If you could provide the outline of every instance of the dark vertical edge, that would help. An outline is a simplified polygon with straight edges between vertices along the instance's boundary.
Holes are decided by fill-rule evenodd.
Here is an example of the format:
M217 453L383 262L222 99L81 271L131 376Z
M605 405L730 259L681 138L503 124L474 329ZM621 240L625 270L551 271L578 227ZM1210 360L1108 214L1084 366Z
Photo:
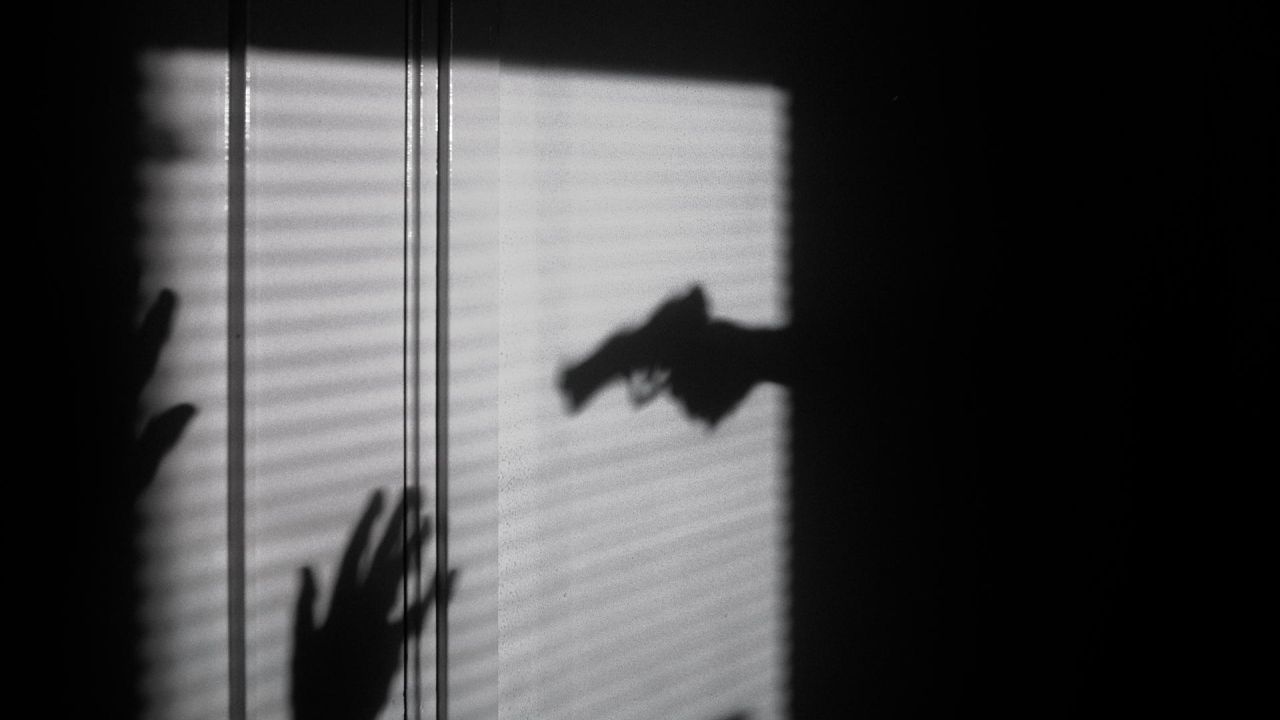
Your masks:
M247 720L245 560L245 290L246 206L247 76L248 0L230 0L228 9L227 122L228 203L227 424L228 680L228 717L232 720Z
M437 554L435 584L442 594L438 599L436 617L436 687L437 719L448 719L448 609L451 590L448 586L449 551L448 480L449 455L448 451L449 369L448 359L449 339L449 186L451 143L451 104L452 0L439 0L437 23L437 111L436 262L436 396L435 401L436 423L436 497L435 501Z
M421 355L421 236L422 70L422 0L405 0L405 171L404 206L404 304L403 322L404 342L403 366L404 416L404 465L403 490L410 501L405 503L404 544L409 550L404 556L403 606L407 612L414 604L413 600L423 598L421 545L410 542L421 517L420 469ZM420 633L406 622L403 649L404 685L403 689L404 717L408 720L411 706L415 718L421 718L421 680Z

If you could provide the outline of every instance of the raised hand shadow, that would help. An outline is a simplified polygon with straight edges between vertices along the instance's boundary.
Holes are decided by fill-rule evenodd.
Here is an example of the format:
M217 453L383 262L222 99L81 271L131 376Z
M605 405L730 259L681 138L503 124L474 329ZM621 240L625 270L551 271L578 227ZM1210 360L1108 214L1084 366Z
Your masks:
M150 418L135 443L133 450L130 494L136 496L146 489L153 481L163 458L171 451L196 413L195 405L183 403L168 408ZM136 403L145 387L155 372L161 350L169 337L177 304L177 297L170 289L163 289L149 309L137 333L135 347L134 372L129 390Z
M416 549L428 543L431 532L430 522L424 518L405 534L407 507L416 513L416 494L403 494L376 548L369 554L371 530L384 505L383 492L374 492L354 530L343 555L326 618L319 624L315 616L316 580L310 567L301 568L301 587L297 602L291 676L291 699L294 720L373 720L389 699L390 685L401 665L403 642L419 633L429 611L441 590L434 579L426 593L407 607L399 617L390 617L405 578L407 549ZM450 571L444 581L446 602L456 582L457 571Z
M579 412L598 392L614 381L626 382L634 406L641 407L666 389L690 417L714 426L737 407L758 382L773 382L790 386L794 372L790 349L790 331L786 328L753 328L709 317L707 298L701 286L695 286L684 294L662 302L643 326L621 328L600 344L590 355L562 370L557 381L571 412Z

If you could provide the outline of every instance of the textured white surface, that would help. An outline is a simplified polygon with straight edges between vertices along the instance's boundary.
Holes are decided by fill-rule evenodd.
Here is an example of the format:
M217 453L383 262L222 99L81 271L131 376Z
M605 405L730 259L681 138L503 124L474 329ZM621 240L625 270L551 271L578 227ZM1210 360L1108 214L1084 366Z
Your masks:
M462 132L451 183L451 558L463 577L451 614L451 707L454 716L528 718L719 718L742 711L755 720L782 716L786 705L787 419L782 391L762 386L712 432L687 419L668 398L636 411L618 387L607 389L578 416L568 416L554 386L556 373L621 326L643 321L659 302L700 282L717 315L748 324L786 323L786 97L767 86L460 63L454 122ZM250 717L285 718L289 637L300 566L317 568L324 606L337 557L370 490L398 486L402 470L404 66L397 62L254 51L251 55L248 179L248 652ZM148 297L169 286L180 296L177 323L148 399L153 408L192 401L200 412L144 501L146 695L151 717L209 719L227 716L226 499L226 63L222 54L165 53L145 59L146 113L176 140L180 153L143 164ZM423 326L423 478L431 472L433 337ZM433 184L423 184L424 229L432 227ZM423 648L428 698L434 678L430 639ZM422 313L432 317L434 290L427 272Z
M404 462L404 321L405 67L402 62L275 52L249 49L246 263L246 521L248 714L254 718L287 718L288 666L299 569L308 564L317 570L322 615L340 553L372 489L386 489L389 509L402 482ZM167 286L180 298L176 324L152 390L152 407L191 401L200 411L144 502L146 699L151 717L217 719L227 717L227 614L226 459L227 197L226 56L220 53L154 53L143 62L148 119L178 146L178 154L143 165L148 296ZM430 480L433 411L428 393L422 419L428 455L422 459ZM429 636L423 648L427 697L432 697L434 649ZM434 230L434 182L425 185L424 228ZM402 715L398 680L384 717ZM435 353L428 321L422 349L428 359ZM424 315L432 317L434 284L427 285ZM428 244L424 263L432 266L434 249Z
M227 717L226 486L226 393L227 179L225 153L226 56L214 53L174 52L143 56L139 67L145 90L141 103L148 130L173 152L142 159L140 175L144 302L151 303L162 288L172 289L179 298L173 328L143 400L152 414L177 403L191 403L199 409L177 447L164 460L153 484L140 500L142 525L140 566L143 674L141 693L148 717L178 720L213 720Z
M500 588L501 717L518 718L682 718L710 720L741 711L756 719L781 717L786 705L786 413L781 390L762 386L712 432L685 417L668 397L635 410L621 387L606 388L579 416L569 416L555 386L557 372L624 325L642 323L659 302L699 282L706 289L715 314L750 324L786 323L786 97L773 87L503 66L501 87L500 434L501 459Z
M323 615L339 556L372 489L385 489L387 502L378 526L388 518L402 482L404 465L405 179L405 64L391 60L282 53L251 48L249 55L249 121L247 155L246 304L246 475L248 715L254 718L288 718L287 672L299 568L308 564L317 570ZM395 680L383 718L403 716L401 680ZM429 637L423 648L424 680L434 685L434 651ZM429 452L434 413L428 395L421 420ZM428 321L422 339L425 358L435 354ZM428 485L434 458L422 457ZM432 247L426 246L424 264L433 265ZM430 231L435 222L429 214L422 225ZM433 189L423 203L430 212ZM424 153L430 166L434 150Z

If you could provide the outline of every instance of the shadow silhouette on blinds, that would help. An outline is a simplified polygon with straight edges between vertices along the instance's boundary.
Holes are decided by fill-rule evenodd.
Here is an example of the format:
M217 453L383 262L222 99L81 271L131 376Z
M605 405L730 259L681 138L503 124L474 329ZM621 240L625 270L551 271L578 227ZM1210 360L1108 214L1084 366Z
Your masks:
M718 312L753 324L785 326L787 109L786 93L767 85L502 66L500 91L500 492L500 691L504 717L708 718L723 715L727 708L747 708L752 718L781 718L786 708L787 415L782 390L761 386L711 430L688 422L674 403L658 400L636 413L621 392L603 391L576 416L567 413L556 385L560 372L621 326L642 324L657 300L700 283L713 290Z
M351 518L373 489L399 489L405 481L405 165L405 66L392 61L273 52L250 48L246 169L246 606L247 712L254 718L289 718L289 670L301 567L315 568L316 617L326 617L341 548L349 535ZM156 52L144 59L149 119L175 140L179 152L145 163L148 282L174 287L184 302L169 356L158 373L157 403L179 396L203 410L145 502L145 697L152 718L226 717L227 653L226 329L227 325L226 131L222 124L226 62L222 53ZM424 633L421 644L423 698L434 696L433 634ZM424 293L422 353L433 356L431 292ZM427 471L433 418L429 402L420 419ZM403 697L397 690L380 717L403 716ZM431 387L430 364L424 364L424 385ZM435 565L430 544L423 562Z
M161 287L173 288L181 303L167 345L144 397L145 404L156 409L173 402L191 402L200 409L184 437L160 467L153 485L139 498L140 530L138 549L140 694L145 718L207 718L228 716L226 480L227 175L225 153L225 53L208 52L151 52L138 59L143 92L140 99L151 151L136 164L142 196L138 214L143 233L138 246L144 263L140 289L148 296Z
M604 392L577 416L567 415L555 384L558 371L620 326L642 322L655 300L700 284L713 291L718 314L764 327L787 324L787 96L772 86L503 66L493 106L471 107L454 121L493 135L498 187L460 165L451 176L450 375L450 561L466 578L450 621L450 707L458 719L487 703L496 683L500 716L641 718L782 717L787 705L787 411L782 389L758 387L710 430L689 423L675 404L661 400L636 413L620 393ZM352 514L373 489L398 486L403 474L404 250L404 66L395 61L314 56L251 50L247 196L247 654L249 715L258 718L286 718L291 631L302 566L316 568L315 588L330 588ZM148 113L176 139L180 152L144 164L150 288L172 287L185 302L154 389L153 403L191 402L202 409L144 501L145 693L151 717L204 718L225 716L227 677L225 397L226 265L225 193L225 135L220 119L225 66L218 53L165 53L145 60ZM433 414L422 408L423 471L432 467ZM434 647L423 636L423 697L432 697ZM491 598L467 597L468 587L497 587ZM432 362L421 362L423 388L433 386ZM423 292L423 318L434 314L433 292ZM424 325L422 357L437 351ZM497 617L497 656L486 643ZM395 694L383 718L403 713ZM464 240L496 232L492 246ZM324 618L329 598L319 597L315 613Z

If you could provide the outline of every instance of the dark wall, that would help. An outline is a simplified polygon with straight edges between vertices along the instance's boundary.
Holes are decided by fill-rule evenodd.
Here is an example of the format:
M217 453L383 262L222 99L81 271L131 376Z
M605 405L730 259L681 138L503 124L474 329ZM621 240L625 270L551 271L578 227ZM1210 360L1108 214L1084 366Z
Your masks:
M979 59L973 42L978 29L971 12L947 13L922 3L869 4L809 7L792 18L784 67L794 100L792 146L792 302L803 370L793 391L792 688L795 717L946 716L967 705L983 678L979 598L981 466L976 396L983 341L978 335L989 300L994 249L987 233L987 177L982 165Z
M131 41L106 13L88 10L36 24L44 41L32 49L24 64L33 74L30 94L19 95L35 103L34 137L23 137L16 147L33 172L25 178L35 203L21 203L20 237L14 238L21 260L10 269L18 290L14 305L35 321L20 343L31 364L16 374L20 397L31 404L19 421L30 434L18 442L10 517L18 553L5 584L31 604L15 614L15 630L31 645L18 664L31 676L16 683L26 702L54 715L83 715L100 710L127 718L136 710L133 652L135 599L131 574L132 510L125 487L124 450L132 428L127 396L128 363L124 355L138 270L127 245L135 235L133 161L139 151L135 103L137 85L129 51ZM68 691L67 678L77 678L75 692Z
M147 480L139 470L138 437L144 424L137 403L147 372L139 326L143 311L157 299L140 295L139 280L145 265L138 256L140 188L138 162L174 151L161 129L145 126L141 111L138 54L142 48L169 44L165 37L180 30L196 46L226 48L227 3L137 3L69 8L44 7L24 15L26 41L19 42L19 91L11 92L32 122L29 133L14 134L23 194L12 245L19 258L10 266L15 312L25 318L19 346L25 362L13 375L21 412L13 413L22 427L11 487L9 525L17 549L5 583L22 607L9 616L25 650L17 654L21 704L58 717L136 717L140 711L139 664L138 517L134 501Z
M1254 426L1227 406L1231 314L1266 312L1263 295L1236 292L1236 310L1227 305L1233 255L1262 259L1256 241L1275 232L1274 212L1257 194L1275 186L1275 144L1257 123L1276 118L1274 106L1246 90L1276 66L1257 33L1270 22L1259 10L1209 16L1112 8L1069 13L996 4L963 10L899 6L843 13L811 47L826 48L829 68L867 60L835 37L874 25L883 80L861 79L841 98L819 97L840 71L806 73L811 91L797 90L796 304L810 296L812 318L825 306L847 310L840 334L868 349L859 371L826 395L827 374L815 373L811 401L797 390L797 418L822 416L800 404L850 410L860 420L847 447L818 428L797 426L797 501L796 561L822 571L842 569L818 548L843 543L852 549L842 588L870 593L878 616L839 620L819 582L796 591L797 605L817 596L818 615L797 609L797 632L812 621L813 648L842 637L859 660L817 688L824 699L843 684L871 696L872 715L940 715L961 709L1034 716L1122 715L1224 701L1213 687L1213 657L1230 657L1204 644L1226 620L1216 597L1240 546L1225 542L1224 517L1239 518L1225 489L1238 480L1234 437ZM839 249L838 224L842 182L873 227ZM814 489L803 482L842 465L850 468L846 490ZM848 139L832 142L803 134L820 123L829 136L853 117ZM834 508L861 506L870 518L848 529ZM897 95L905 110L868 113L876 96ZM805 670L797 659L797 694L835 660ZM806 520L828 534L804 546ZM812 97L812 121L805 121L803 98Z
M867 4L802 13L794 41L794 301L814 364L795 393L794 691L799 717L952 715L965 710L1012 716L1120 715L1221 700L1212 690L1206 638L1223 618L1209 598L1220 592L1221 572L1211 568L1221 529L1214 486L1238 473L1223 439L1240 431L1222 388L1228 377L1230 256L1259 257L1255 239L1275 230L1274 214L1256 193L1275 184L1275 145L1257 123L1276 114L1246 90L1275 59L1256 35L1268 23L1260 11L1210 17L1109 7L1097 13L993 4L961 8L925 3ZM1260 295L1239 303L1258 314Z

